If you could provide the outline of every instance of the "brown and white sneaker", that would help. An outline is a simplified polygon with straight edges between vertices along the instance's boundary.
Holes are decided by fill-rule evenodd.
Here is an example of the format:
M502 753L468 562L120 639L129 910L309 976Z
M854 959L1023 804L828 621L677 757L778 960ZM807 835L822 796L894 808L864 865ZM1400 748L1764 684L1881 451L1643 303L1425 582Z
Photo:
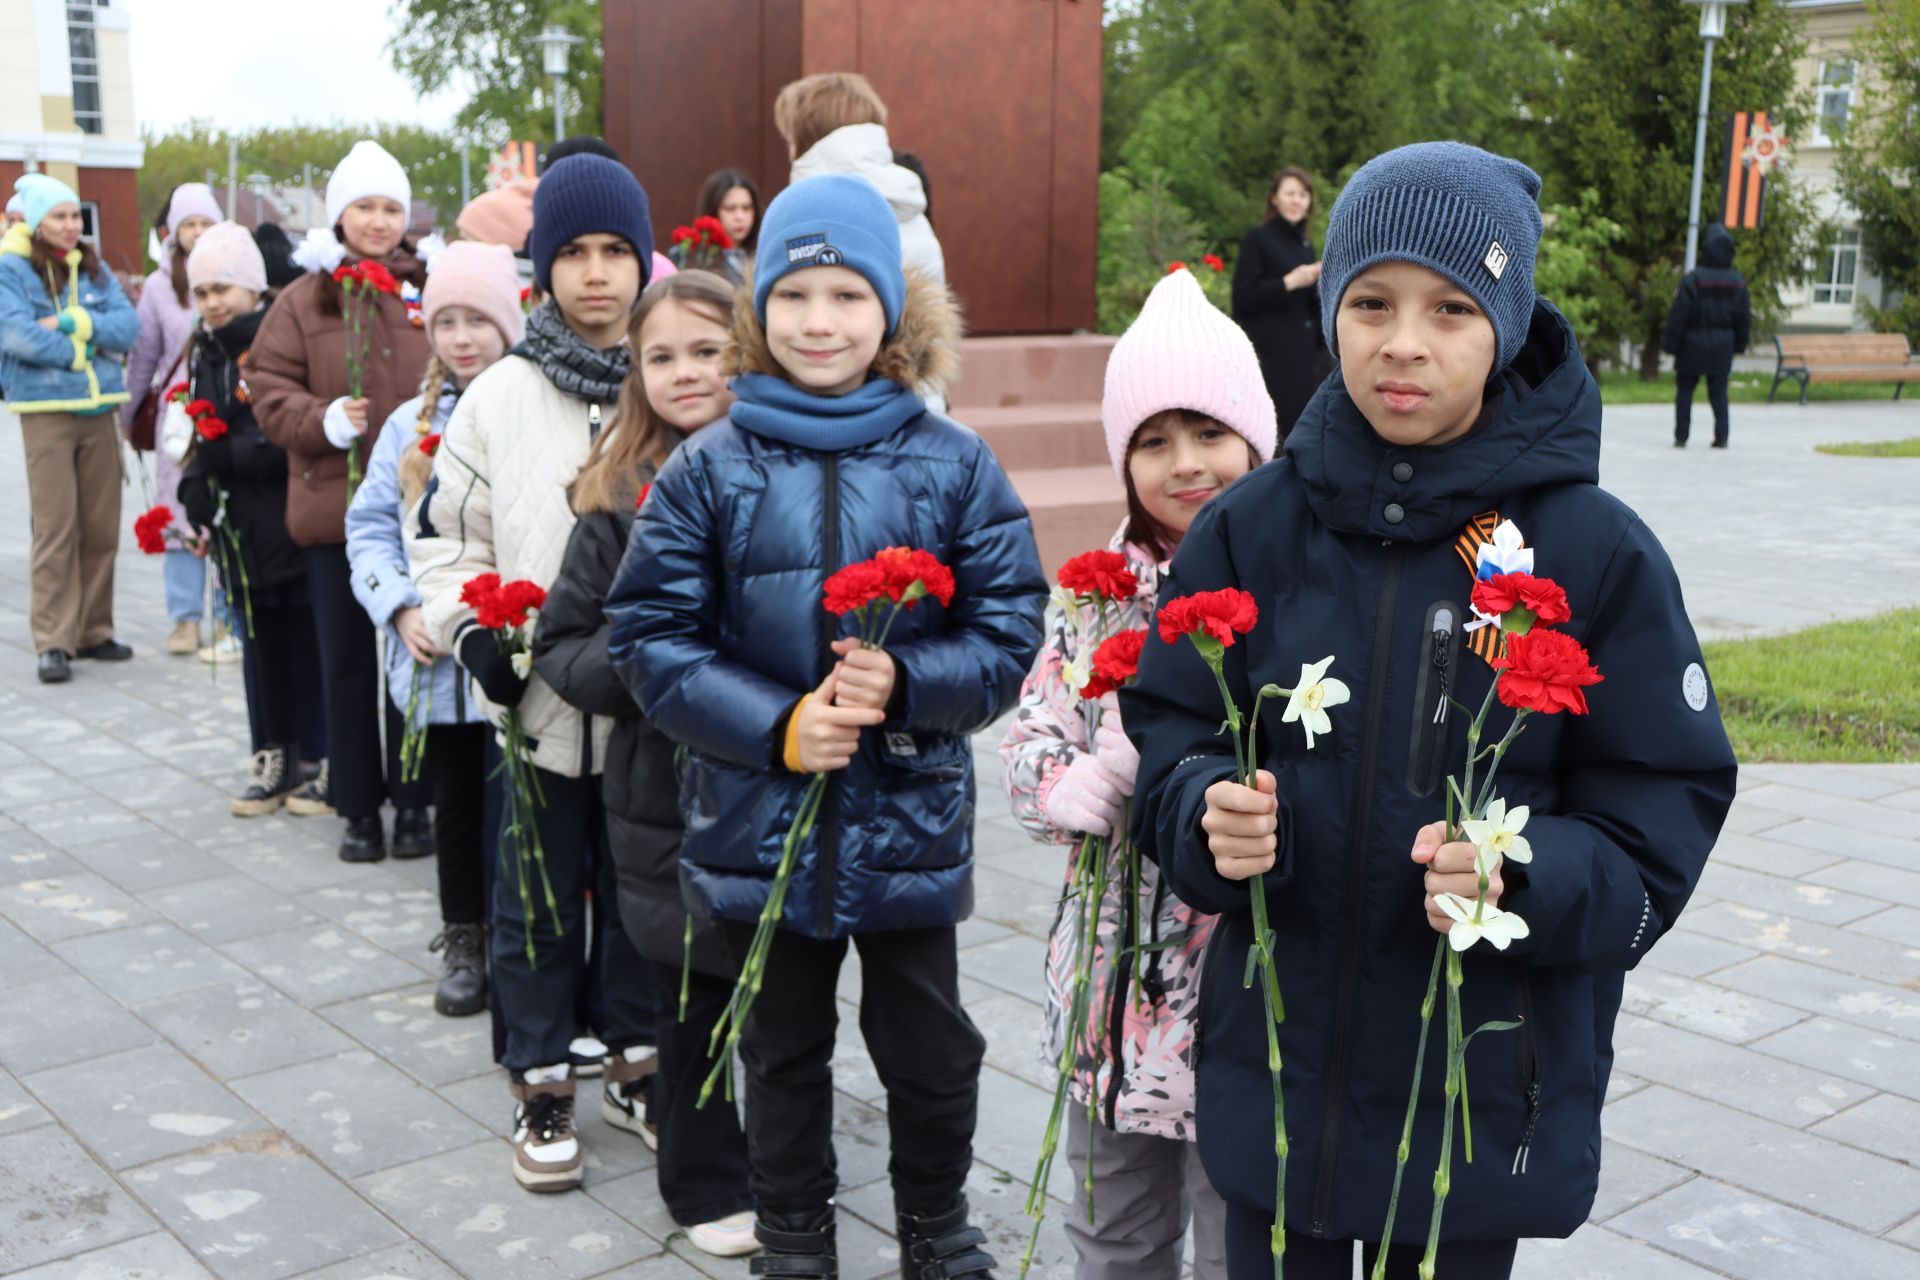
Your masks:
M167 646L168 653L175 656L189 656L195 654L201 646L201 635L199 621L192 619L186 619L175 623L168 637Z
M658 1150L657 1125L649 1113L654 1080L659 1064L656 1050L651 1046L636 1046L614 1054L606 1060L605 1077L601 1101L602 1118L608 1124L638 1136L650 1150Z
M513 1140L515 1177L521 1186L533 1192L548 1193L577 1189L581 1184L582 1154L574 1128L575 1081L569 1067L562 1066L529 1070L510 1082L516 1105Z

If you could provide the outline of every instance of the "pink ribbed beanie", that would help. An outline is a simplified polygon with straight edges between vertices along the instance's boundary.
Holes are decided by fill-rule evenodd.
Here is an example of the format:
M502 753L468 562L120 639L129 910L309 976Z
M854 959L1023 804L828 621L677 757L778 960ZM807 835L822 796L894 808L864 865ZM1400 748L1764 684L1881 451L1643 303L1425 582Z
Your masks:
M235 285L259 295L269 288L264 259L252 234L245 228L233 222L219 222L201 234L187 260L187 274L190 290L202 284L221 283Z
M501 332L509 348L520 342L525 320L520 303L520 282L512 251L502 245L463 240L449 245L435 260L422 295L423 319L430 333L437 311L449 306L466 306L478 312Z
M1154 286L1137 318L1112 348L1106 370L1102 417L1113 466L1124 484L1128 446L1140 425L1153 415L1173 408L1210 416L1244 437L1263 462L1272 459L1277 439L1276 414L1253 347L1243 329L1209 302L1195 278L1185 268L1170 273Z
M538 181L522 179L512 182L476 197L463 208L456 219L456 228L462 239L502 245L517 253L526 247L533 220L533 199Z

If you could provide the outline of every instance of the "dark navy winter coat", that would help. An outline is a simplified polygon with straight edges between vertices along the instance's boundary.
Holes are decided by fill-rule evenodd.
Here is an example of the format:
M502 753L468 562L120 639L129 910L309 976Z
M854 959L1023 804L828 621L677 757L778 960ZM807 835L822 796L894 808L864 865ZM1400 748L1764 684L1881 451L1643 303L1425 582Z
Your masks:
M1282 725L1283 700L1264 704L1259 753L1279 785L1279 857L1265 880L1287 1019L1280 1029L1291 1153L1287 1191L1288 1230L1330 1238L1380 1238L1412 1072L1419 1012L1437 940L1423 913L1423 871L1408 857L1416 830L1443 816L1442 775L1464 762L1467 715L1434 722L1443 673L1452 696L1477 709L1494 675L1459 635L1472 574L1455 547L1464 525L1485 512L1518 522L1539 573L1566 587L1574 617L1566 629L1588 647L1605 681L1587 690L1590 716L1532 716L1499 773L1498 794L1530 808L1531 865L1506 864L1507 906L1528 921L1532 936L1500 954L1481 946L1465 954L1465 1024L1525 1017L1522 1031L1481 1035L1467 1051L1475 1160L1465 1165L1457 1142L1444 1239L1566 1236L1585 1220L1594 1196L1601 1152L1600 1120L1624 975L1674 922L1696 882L1734 795L1735 767L1672 567L1650 529L1596 485L1601 402L1564 319L1543 302L1498 402L1468 436L1436 448L1390 447L1373 433L1336 376L1322 386L1276 460L1206 506L1181 545L1160 598L1233 586L1255 595L1258 627L1228 652L1228 680L1243 709L1261 684L1295 685L1301 664L1327 657L1354 694L1310 752L1298 725ZM1229 1202L1271 1212L1275 1165L1261 998L1240 984L1250 933L1246 886L1218 876L1200 826L1206 788L1233 773L1217 687L1194 651L1151 641L1138 686L1121 694L1126 729L1140 748L1135 832L1185 902L1223 914L1202 991L1197 1131L1208 1176ZM1440 1133L1442 1026L1436 1015L1414 1142L1393 1238L1424 1241ZM1497 706L1489 724L1503 732L1509 715Z
M1676 357L1676 372L1681 375L1728 376L1734 355L1747 350L1751 318L1749 291L1743 275L1733 267L1735 248L1731 235L1723 226L1709 225L1704 231L1699 266L1683 278L1672 304L1663 338L1663 350Z
M661 469L607 599L613 661L653 724L689 749L680 798L686 825L681 866L691 905L719 919L757 919L808 777L782 768L774 737L795 701L818 685L832 664L831 640L858 630L822 609L822 585L827 574L895 544L929 550L953 570L958 586L949 609L927 599L901 615L886 646L898 666L897 718L866 732L851 767L833 775L813 836L803 849L785 902L784 926L818 938L953 924L970 914L974 787L971 735L1010 707L1038 645L1046 590L1027 513L989 448L975 433L928 411L876 442L839 452L816 452L762 437L723 420L698 432Z

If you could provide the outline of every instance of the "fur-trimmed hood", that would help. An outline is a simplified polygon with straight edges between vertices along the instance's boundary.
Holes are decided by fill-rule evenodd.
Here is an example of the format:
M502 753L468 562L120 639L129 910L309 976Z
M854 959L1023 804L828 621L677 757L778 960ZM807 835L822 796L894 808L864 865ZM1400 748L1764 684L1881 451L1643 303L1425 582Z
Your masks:
M871 370L875 376L890 379L919 394L942 394L959 371L958 342L964 331L960 306L946 285L914 267L906 269L906 296L895 331L879 350ZM763 325L753 306L753 282L750 270L736 295L729 345L723 357L722 372L729 377L745 373L761 373L792 380L771 354Z

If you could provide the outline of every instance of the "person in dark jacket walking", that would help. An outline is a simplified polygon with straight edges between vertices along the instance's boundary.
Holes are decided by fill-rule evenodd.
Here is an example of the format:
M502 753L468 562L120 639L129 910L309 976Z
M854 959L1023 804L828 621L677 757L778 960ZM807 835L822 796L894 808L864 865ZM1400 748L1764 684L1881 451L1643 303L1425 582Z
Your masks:
M607 602L613 659L649 719L684 747L682 883L699 913L718 918L738 954L745 955L810 773L833 776L811 837L801 844L760 990L742 1038L762 1276L824 1280L836 1274L831 1103L836 979L851 940L862 956L862 1033L888 1095L892 1179L903 1257L920 1280L949 1280L992 1270L965 1201L984 1041L960 1004L955 926L970 913L974 795L971 735L1009 708L1038 645L1046 590L1027 513L980 437L926 407L916 391L950 372L959 321L946 288L900 266L899 224L883 196L861 177L832 173L795 183L770 204L762 229L752 304L735 307L731 421L705 428L667 461L653 487ZM862 650L822 604L823 579L843 566L900 545L926 550L952 569L957 586L947 607L930 598L898 616L885 650Z
M219 223L201 233L187 262L188 283L203 327L189 342L189 401L206 400L226 431L209 439L203 431L194 438L177 492L191 527L206 531L206 548L221 576L242 643L255 748L249 785L229 805L235 817L263 816L279 809L301 782L299 742L301 690L310 683L318 651L303 554L286 529L286 451L266 437L256 420L245 375L248 353L266 312L263 302L268 286L264 260L251 234L235 223Z
M1675 448L1688 443L1692 400L1698 380L1705 378L1714 418L1714 448L1727 448L1729 441L1728 385L1733 356L1747 350L1751 319L1749 291L1743 275L1733 267L1735 248L1730 231L1718 224L1707 226L1701 243L1700 266L1683 277L1670 310L1662 350L1675 357L1676 379Z
M1475 891L1475 846L1443 836L1442 776L1465 761L1467 716L1443 714L1448 702L1478 707L1496 674L1462 627L1481 531L1511 520L1571 604L1571 633L1605 677L1587 692L1590 714L1534 717L1500 767L1500 795L1530 809L1531 862L1493 866L1489 895L1532 927L1505 951L1465 951L1464 1025L1519 1019L1520 1029L1475 1040L1467 1056L1477 1160L1453 1163L1437 1269L1456 1280L1497 1280L1509 1273L1518 1237L1571 1235L1588 1217L1599 1173L1601 1115L1624 976L1674 923L1698 879L1733 798L1736 768L1674 571L1657 539L1627 507L1597 487L1601 402L1567 321L1532 288L1539 179L1521 164L1454 142L1389 151L1361 168L1336 203L1327 241L1325 308L1342 370L1315 395L1285 451L1203 509L1179 549L1161 599L1232 587L1254 595L1259 625L1226 652L1226 682L1243 710L1265 683L1295 686L1302 664L1330 655L1354 697L1314 748L1267 703L1256 790L1236 783L1215 680L1189 646L1149 642L1137 686L1119 695L1127 730L1140 749L1135 833L1185 902L1223 915L1203 987L1197 1123L1203 1163L1228 1205L1228 1265L1236 1280L1269 1275L1276 1164L1263 1001L1240 983L1251 937L1246 880L1262 874L1287 1018L1278 1028L1287 1106L1286 1271L1291 1280L1350 1276L1357 1241L1371 1265L1383 1232L1437 928L1435 894ZM1440 1149L1443 1049L1430 1046L1389 1258L1391 1274L1413 1274L1433 1207L1425 1165Z
M1313 179L1305 170L1289 166L1277 171L1269 190L1266 219L1243 236L1232 284L1232 315L1253 341L1276 412L1282 441L1326 374L1331 362L1323 336L1318 283L1321 267L1308 231L1314 205Z

